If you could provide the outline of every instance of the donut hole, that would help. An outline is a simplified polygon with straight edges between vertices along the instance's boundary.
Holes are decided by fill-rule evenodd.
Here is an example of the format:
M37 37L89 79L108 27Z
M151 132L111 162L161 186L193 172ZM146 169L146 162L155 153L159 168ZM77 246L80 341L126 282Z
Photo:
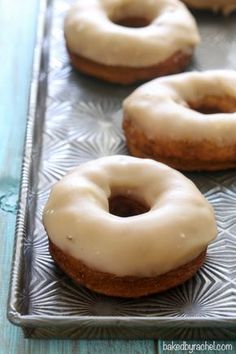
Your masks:
M141 28L149 26L152 21L147 18L143 17L123 17L125 18L121 18L111 22L115 23L115 24L123 27L136 28Z
M120 217L131 217L137 215L143 214L149 211L151 209L143 202L141 202L129 196L129 197L121 195L116 195L109 198L109 213Z
M116 0L112 6L106 6L105 10L107 15L111 22L115 24L123 27L136 28L141 28L149 26L156 18L160 11L157 5L156 1L147 3L142 0L135 0L137 1L129 0L124 2L123 0Z
M228 113L235 113L236 111L236 99L231 97L206 96L208 97L206 97L199 101L193 102L188 102L188 104L191 109L196 111L200 113L207 114Z

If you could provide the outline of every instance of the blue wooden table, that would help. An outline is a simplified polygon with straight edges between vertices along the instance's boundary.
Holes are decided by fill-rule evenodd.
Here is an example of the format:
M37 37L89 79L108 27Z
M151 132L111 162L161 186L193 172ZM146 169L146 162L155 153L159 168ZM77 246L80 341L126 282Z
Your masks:
M14 236L17 203L19 188L21 167L28 103L32 66L34 44L38 10L38 0L0 0L0 22L1 26L0 37L0 162L0 229L1 235L0 264L1 268L0 277L0 321L1 325L0 338L0 354L8 354L67 353L115 354L119 353L138 354L149 354L171 352L162 350L163 343L155 341L95 341L51 340L34 340L24 339L20 329L10 324L6 318L6 309ZM236 353L236 343L230 343L235 346L233 351L224 351L224 353Z

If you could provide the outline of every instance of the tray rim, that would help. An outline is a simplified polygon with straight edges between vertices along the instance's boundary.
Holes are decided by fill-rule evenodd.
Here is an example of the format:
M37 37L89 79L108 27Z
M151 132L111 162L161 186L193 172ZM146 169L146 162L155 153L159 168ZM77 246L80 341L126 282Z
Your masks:
M26 315L21 313L17 308L17 302L19 294L22 290L22 286L20 276L20 270L23 266L24 246L24 233L26 226L26 221L28 205L29 187L29 177L32 172L32 158L35 126L37 114L37 102L40 80L47 79L47 74L40 69L43 68L43 54L46 53L48 59L49 51L45 51L50 44L44 42L45 35L47 32L47 18L49 14L49 7L53 6L53 0L39 0L39 12L38 16L34 50L28 109L28 113L26 123L26 130L21 171L21 179L19 191L18 212L17 210L13 255L9 288L7 310L7 318L13 324L18 326L40 328L50 326L57 328L75 325L85 326L97 324L104 326L122 326L126 327L144 325L150 325L160 328L164 328L178 325L178 328L183 328L190 325L193 328L219 328L223 325L227 328L236 328L236 317L230 316L209 317L189 316L186 318L181 317L159 316L77 316L33 315ZM39 77L42 73L43 78ZM50 64L47 60L47 66Z
M11 269L9 287L7 310L7 319L14 324L21 324L16 320L24 317L16 308L16 301L14 298L14 294L19 292L21 288L20 280L18 276L20 267L24 265L22 260L24 248L24 236L25 220L28 204L27 202L29 193L28 188L29 178L31 171L32 163L33 141L33 135L35 123L37 108L36 104L37 100L40 75L40 70L42 62L43 44L46 22L46 13L48 9L48 6L51 0L39 0L39 12L37 17L37 21L35 39L35 45L33 54L33 58L31 74L30 91L28 105L28 112L26 122L26 128L22 162L21 169L20 185L19 189L18 204L16 219L15 234Z

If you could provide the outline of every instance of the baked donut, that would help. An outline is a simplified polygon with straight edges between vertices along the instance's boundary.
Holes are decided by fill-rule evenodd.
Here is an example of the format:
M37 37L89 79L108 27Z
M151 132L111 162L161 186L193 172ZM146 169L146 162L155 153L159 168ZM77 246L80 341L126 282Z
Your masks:
M216 227L213 210L192 182L178 172L163 164L150 160L118 155L102 158L83 164L54 185L44 210L43 217L44 225L50 240L50 252L57 264L72 278L77 282L97 292L112 296L129 297L137 297L162 291L180 284L192 276L204 262L207 245L216 237Z
M218 12L220 11L224 13L226 15L236 10L236 0L182 0L186 5L192 8L203 9L207 9L215 11L213 12Z
M213 70L205 72L192 72L180 74L154 80L140 87L125 100L123 105L124 113L123 126L129 151L133 155L139 157L148 157L165 163L180 170L218 170L236 167L236 71L226 70Z
M124 84L129 84L139 81L148 80L155 77L183 71L191 59L194 47L199 43L199 36L195 20L182 2L175 0L79 0L72 7L65 19L64 29L66 42L71 61L75 68L84 73L109 82Z

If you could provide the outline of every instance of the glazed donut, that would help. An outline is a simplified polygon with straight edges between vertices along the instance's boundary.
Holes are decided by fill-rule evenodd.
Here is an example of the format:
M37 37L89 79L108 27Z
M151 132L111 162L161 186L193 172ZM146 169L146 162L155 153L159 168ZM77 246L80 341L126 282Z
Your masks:
M112 296L131 297L137 297L162 291L182 283L194 274L204 261L207 245L216 237L216 225L212 208L191 181L178 172L160 163L150 160L118 155L98 159L81 165L54 185L43 213L43 222L49 238L51 255L61 268L78 283L98 292Z
M138 157L149 157L165 163L180 170L218 170L236 167L236 71L224 70L215 70L204 72L192 72L180 74L154 80L140 87L124 101L124 115L123 126L128 147L131 154Z
M192 8L203 9L207 9L212 10L215 12L221 11L222 12L226 15L236 10L236 0L182 0L186 5Z
M115 83L126 84L151 79L155 77L182 71L189 63L194 47L199 43L199 36L195 21L183 3L177 0L79 0L71 9L65 19L64 29L66 42L71 61L75 68L86 74L93 76L97 78Z

